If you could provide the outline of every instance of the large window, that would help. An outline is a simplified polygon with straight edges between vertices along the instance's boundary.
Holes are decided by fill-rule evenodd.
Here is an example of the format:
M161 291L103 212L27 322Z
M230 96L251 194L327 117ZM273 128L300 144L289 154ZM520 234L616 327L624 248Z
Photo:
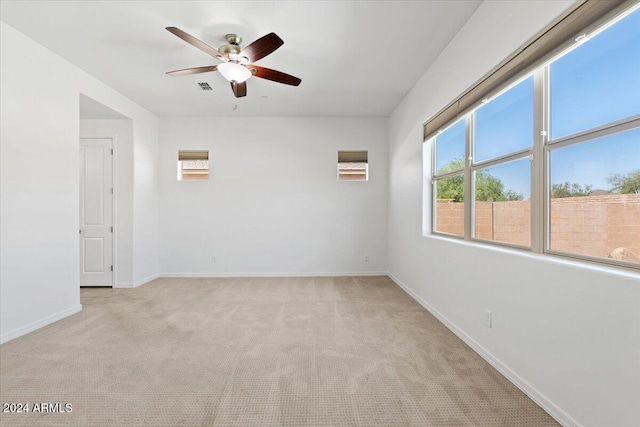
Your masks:
M572 48L500 92L483 100L482 104L432 138L432 232L531 250L636 268L640 268L640 53L640 9L635 11L586 37L579 38Z

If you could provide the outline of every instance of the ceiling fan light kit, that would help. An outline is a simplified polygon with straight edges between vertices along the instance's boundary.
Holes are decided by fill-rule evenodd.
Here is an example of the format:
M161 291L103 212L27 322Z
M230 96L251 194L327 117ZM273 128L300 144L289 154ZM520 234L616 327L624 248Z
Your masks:
M274 33L270 33L255 41L243 49L239 46L243 39L235 34L227 34L225 37L228 43L217 50L198 39L175 27L166 27L168 31L195 47L223 62L216 66L207 66L184 69L169 72L165 74L172 76L195 74L215 71L219 71L225 79L229 81L235 97L241 97L246 96L246 81L253 76L293 86L297 86L301 83L301 79L279 71L254 65L252 63L268 55L280 47L284 42Z
M249 79L252 75L251 71L245 67L239 64L230 61L230 62L223 63L217 66L217 70L221 73L224 78L230 82L234 81L238 83L242 83Z

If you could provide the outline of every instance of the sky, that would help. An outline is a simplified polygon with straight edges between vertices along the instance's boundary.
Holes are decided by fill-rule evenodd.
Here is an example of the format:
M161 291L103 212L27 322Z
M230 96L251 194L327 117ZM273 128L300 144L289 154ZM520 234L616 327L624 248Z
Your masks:
M640 8L550 64L550 139L554 140L622 119L640 114ZM568 182L589 185L594 189L611 189L606 178L615 173L623 174L640 169L640 127L587 142L552 150L550 158L551 184ZM476 129L475 162L487 160L531 147L533 143L533 77L529 77L496 98L476 110ZM489 168L488 172L502 180L507 189L523 194L525 199L530 197L530 162L528 158ZM464 157L465 135L463 120L436 137L437 154L436 171L453 159Z

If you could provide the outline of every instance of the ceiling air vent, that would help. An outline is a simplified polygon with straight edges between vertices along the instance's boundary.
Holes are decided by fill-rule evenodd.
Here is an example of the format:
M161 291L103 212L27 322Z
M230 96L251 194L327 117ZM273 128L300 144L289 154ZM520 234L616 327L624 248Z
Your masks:
M193 82L203 91L211 91L214 89L206 82Z

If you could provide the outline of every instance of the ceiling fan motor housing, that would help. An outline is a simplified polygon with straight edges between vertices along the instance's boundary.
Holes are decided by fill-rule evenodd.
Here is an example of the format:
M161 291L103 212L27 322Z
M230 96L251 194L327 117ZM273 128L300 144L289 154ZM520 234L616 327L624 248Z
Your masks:
M236 34L226 34L225 37L228 43L224 45L220 46L219 50L223 55L227 55L230 59L234 59L241 51L240 43L242 42L242 38Z

